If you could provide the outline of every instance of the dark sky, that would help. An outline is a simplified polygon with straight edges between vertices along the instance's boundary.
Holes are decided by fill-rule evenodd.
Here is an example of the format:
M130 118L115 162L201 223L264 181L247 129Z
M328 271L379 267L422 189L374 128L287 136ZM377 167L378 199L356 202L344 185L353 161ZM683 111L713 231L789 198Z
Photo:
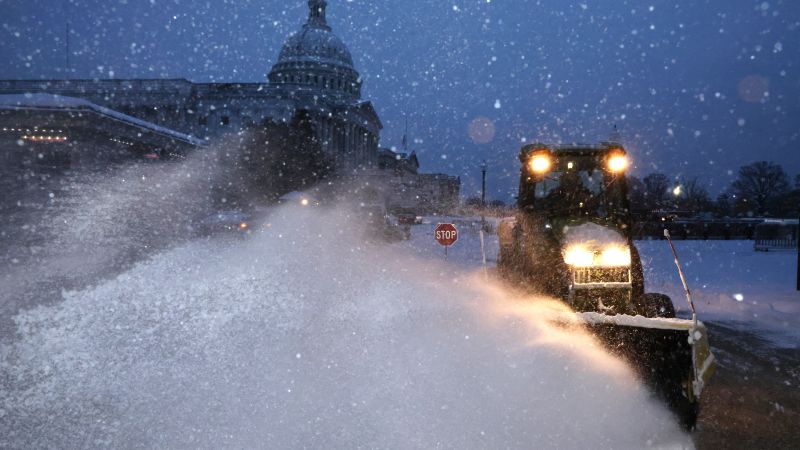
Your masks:
M700 0L691 1L591 0L572 2L561 0L329 0L328 19L335 32L347 43L365 82L364 96L373 101L385 125L381 144L399 147L407 116L413 149L417 149L425 171L442 171L463 176L465 196L477 194L480 160L489 160L490 197L508 198L516 190L519 146L524 142L594 142L606 138L616 123L635 162L634 174L641 176L658 169L674 177L701 177L714 195L729 184L740 166L759 159L781 163L792 178L800 171L800 1ZM304 22L308 11L304 0L0 0L1 78L63 78L65 22L70 21L73 78L185 78L195 81L264 81L286 36Z

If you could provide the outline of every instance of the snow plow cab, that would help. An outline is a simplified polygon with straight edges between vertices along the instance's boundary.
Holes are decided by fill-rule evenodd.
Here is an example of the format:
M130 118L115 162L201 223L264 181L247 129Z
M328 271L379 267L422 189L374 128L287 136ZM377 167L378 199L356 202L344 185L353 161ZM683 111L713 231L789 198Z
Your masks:
M519 154L522 165L516 217L502 220L498 230L500 245L498 272L508 281L529 291L561 299L577 313L578 319L611 351L629 362L642 378L671 408L687 428L693 428L698 414L698 396L714 369L714 360L709 350L706 329L700 321L677 319L671 299L664 294L645 293L642 263L632 238L632 225L625 172L630 164L623 146L613 143L603 143L596 146L562 146L551 148L542 144L525 145Z

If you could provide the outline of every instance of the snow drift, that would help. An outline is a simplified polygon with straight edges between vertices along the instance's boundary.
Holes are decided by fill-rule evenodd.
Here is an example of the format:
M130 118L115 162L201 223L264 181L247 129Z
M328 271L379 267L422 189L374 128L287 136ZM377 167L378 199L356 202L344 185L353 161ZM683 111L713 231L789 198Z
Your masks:
M65 292L59 305L39 307L16 316L19 338L0 347L0 447L75 447L332 448L381 447L397 448L604 447L691 446L668 413L653 401L625 367L591 345L591 339L571 331L554 329L541 318L546 304L507 298L507 293L456 268L416 258L398 246L366 246L345 212L284 206L265 218L264 230L247 239L201 239L161 253L113 279L79 291Z

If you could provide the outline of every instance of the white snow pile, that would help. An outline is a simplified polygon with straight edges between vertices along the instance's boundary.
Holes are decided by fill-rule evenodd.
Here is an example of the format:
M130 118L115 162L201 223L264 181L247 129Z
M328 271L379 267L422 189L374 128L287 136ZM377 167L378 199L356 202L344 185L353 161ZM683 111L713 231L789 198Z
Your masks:
M619 362L592 346L591 339L572 330L555 329L543 318L545 301L523 301L455 266L417 257L401 246L365 245L343 212L291 206L273 211L262 231L246 239L222 238L197 240L157 255L112 280L78 292L64 292L62 303L25 312L15 317L20 338L0 347L0 448L301 448L684 448L693 445L671 417Z

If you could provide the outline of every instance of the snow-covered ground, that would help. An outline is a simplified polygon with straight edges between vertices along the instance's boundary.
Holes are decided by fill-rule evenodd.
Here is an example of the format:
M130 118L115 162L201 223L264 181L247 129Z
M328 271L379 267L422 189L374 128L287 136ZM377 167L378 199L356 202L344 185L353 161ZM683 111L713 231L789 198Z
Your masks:
M674 240L700 319L709 322L723 322L727 325L755 332L783 348L798 348L800 344L800 292L796 291L797 255L794 251L755 252L752 241L679 241ZM451 222L456 224L461 232L459 240L449 251L449 261L464 267L480 268L482 262L479 235L479 218L442 218L430 217L425 224L414 228L410 245L419 256L444 259L444 251L433 239L433 228L437 222ZM680 316L690 316L688 304L669 245L665 239L635 242L642 257L648 291L669 294ZM496 260L498 245L497 235L484 235L488 266L493 266ZM487 219L494 225L495 219Z
M708 322L724 322L735 327L751 330L784 348L798 348L800 344L800 292L796 291L797 257L796 252L754 252L752 241L674 241L700 318ZM636 243L642 255L648 291L665 293L671 296L676 307L688 314L688 307L670 249L666 241L642 241Z
M590 338L577 331L550 326L545 316L559 304L518 298L485 280L479 270L480 252L467 244L478 234L464 225L461 244L452 249L448 263L426 234L433 225L415 227L413 241L387 246L362 243L357 227L338 212L286 206L268 218L268 229L245 240L225 237L196 240L159 253L112 278L64 295L61 302L24 311L16 317L18 337L0 346L0 448L175 447L228 448L602 448L688 447L692 442L622 364L599 349Z
M63 292L61 301L16 315L17 337L0 346L0 447L297 447L492 448L683 447L692 445L669 414L636 382L629 370L579 332L551 327L545 317L558 303L517 298L483 275L478 222L471 218L429 218L425 224L412 227L412 240L387 246L363 243L358 227L344 213L316 208L284 207L265 219L270 227L246 239L225 237L195 240L158 253L109 280L99 280L87 288ZM676 242L702 318L754 330L789 348L797 344L799 298L794 289L793 253L755 253L750 242ZM680 308L685 304L668 245L662 241L637 242L643 257L649 290L669 293ZM460 229L460 239L447 253L432 239L436 222L454 222ZM484 236L489 267L497 258L497 236ZM114 243L128 233L115 222Z

